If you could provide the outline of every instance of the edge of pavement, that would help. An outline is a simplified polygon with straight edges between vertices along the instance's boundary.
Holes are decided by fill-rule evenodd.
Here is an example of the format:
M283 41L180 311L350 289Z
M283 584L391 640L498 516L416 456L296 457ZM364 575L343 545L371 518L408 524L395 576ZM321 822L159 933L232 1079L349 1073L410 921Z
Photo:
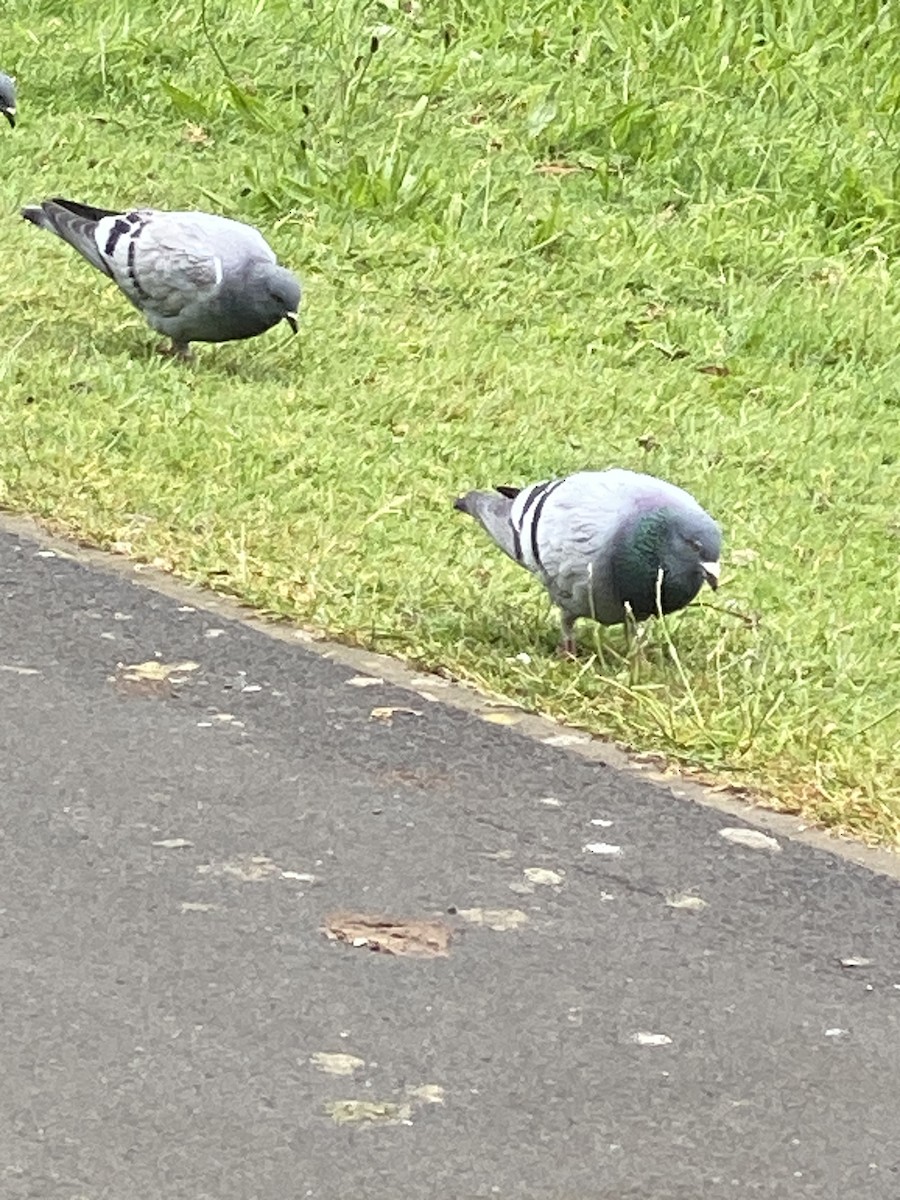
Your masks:
M56 533L35 518L0 509L0 533L21 537L94 570L126 579L133 584L243 624L271 638L295 646L381 679L424 698L488 718L504 713L515 713L515 732L535 740L554 743L579 756L640 777L673 794L733 816L759 828L846 859L872 871L900 880L900 853L838 835L810 825L795 814L781 813L763 806L750 790L730 785L710 786L672 768L666 772L664 755L643 756L574 727L528 711L515 703L478 690L474 684L448 678L381 653L335 641L287 620L267 618L238 599L198 586L161 569ZM429 688L439 689L439 695L430 694Z

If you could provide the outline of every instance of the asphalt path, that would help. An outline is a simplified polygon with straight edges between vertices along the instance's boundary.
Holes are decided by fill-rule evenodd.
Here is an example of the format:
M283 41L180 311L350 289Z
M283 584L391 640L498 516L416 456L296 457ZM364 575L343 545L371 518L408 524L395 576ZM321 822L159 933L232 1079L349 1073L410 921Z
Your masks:
M0 535L0 1046L0 1196L8 1200L458 1200L496 1196L526 1200L734 1200L752 1197L895 1200L900 1196L900 889L896 878L687 797L507 723L505 710L455 704L443 681L404 675L405 688L334 655L211 608L201 592L166 595L115 569L55 550L8 525ZM348 916L393 919L395 948L424 950L420 957L379 952Z

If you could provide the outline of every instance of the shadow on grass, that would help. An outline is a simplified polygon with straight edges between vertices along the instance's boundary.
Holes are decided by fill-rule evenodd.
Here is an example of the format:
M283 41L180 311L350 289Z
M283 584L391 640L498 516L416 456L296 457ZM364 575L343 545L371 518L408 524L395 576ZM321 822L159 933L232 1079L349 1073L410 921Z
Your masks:
M193 345L195 361L187 363L160 352L170 341L146 326L137 325L125 328L93 324L83 320L74 319L59 326L54 340L60 342L60 352L65 355L77 354L82 372L86 372L94 355L114 366L117 359L178 372L187 380L195 373L205 379L216 378L231 382L266 383L289 387L295 384L302 364L299 351L294 361L287 357L284 344L279 345L272 331L260 337L270 339L267 347L259 339L217 344L197 342ZM292 347L288 342L287 354Z

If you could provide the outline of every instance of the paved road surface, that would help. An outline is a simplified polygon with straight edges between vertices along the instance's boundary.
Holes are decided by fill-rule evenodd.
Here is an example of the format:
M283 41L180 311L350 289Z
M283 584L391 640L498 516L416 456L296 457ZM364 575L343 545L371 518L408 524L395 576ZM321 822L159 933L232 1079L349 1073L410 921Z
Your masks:
M391 685L349 686L354 669L230 619L50 552L20 534L0 534L2 808L0 812L0 1195L6 1200L470 1200L743 1200L751 1197L898 1200L900 1192L900 897L897 881L783 837L780 851L739 847L719 833L742 822L625 774ZM339 909L443 919L454 933L447 958L393 957L325 939L324 918ZM168 681L128 680L120 667L152 661L198 663ZM459 912L516 909L528 919L519 928L495 932ZM313 1057L322 1053L362 1059L352 1076L329 1073ZM337 1115L398 1117L340 1124L327 1111L334 1101L366 1101L375 1108L338 1107ZM703 898L702 911L668 905L681 892ZM420 711L372 720L373 706ZM599 841L621 847L619 856L584 851ZM636 1044L635 1034L665 1035L663 1044Z

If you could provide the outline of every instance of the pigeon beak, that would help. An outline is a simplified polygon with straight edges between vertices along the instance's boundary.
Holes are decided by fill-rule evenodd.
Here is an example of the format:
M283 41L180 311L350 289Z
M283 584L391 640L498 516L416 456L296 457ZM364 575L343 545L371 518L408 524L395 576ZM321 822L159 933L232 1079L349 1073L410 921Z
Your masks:
M719 561L705 562L700 563L706 582L714 592L718 587L721 570L721 565Z
M297 313L293 312L284 313L284 317L295 335L298 331Z
M14 106L9 108L3 108L1 111L8 121L11 127L15 128L16 118L16 110Z

